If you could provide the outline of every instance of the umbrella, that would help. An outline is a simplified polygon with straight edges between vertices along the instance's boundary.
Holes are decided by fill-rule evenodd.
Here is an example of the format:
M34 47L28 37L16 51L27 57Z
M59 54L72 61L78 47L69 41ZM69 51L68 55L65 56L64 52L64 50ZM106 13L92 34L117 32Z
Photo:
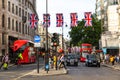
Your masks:
M13 45L13 51L15 52L16 51L22 46L28 42L28 40L16 40Z

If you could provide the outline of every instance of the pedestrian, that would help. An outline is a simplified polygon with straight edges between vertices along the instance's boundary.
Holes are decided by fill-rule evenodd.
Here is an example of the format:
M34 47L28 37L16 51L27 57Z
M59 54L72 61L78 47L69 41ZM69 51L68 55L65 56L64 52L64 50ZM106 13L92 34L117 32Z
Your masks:
M60 57L61 59L61 55L59 55L57 60L59 61L57 63L59 67L60 61L61 63Z
M61 57L60 58L60 59L59 70L63 64L63 66L66 70L67 69L65 63L65 59L64 54L63 52Z
M116 56L116 62L119 63L120 57L118 56L120 55Z
M9 57L8 53L6 53L2 58L2 62L0 68L1 70L2 66L4 70L7 70L8 69Z
M20 54L19 52L16 58L16 61L17 67L21 66L21 65L20 61L24 59L23 58L21 51Z
M53 67L53 61L52 57L49 57L49 65L52 70Z
M115 62L115 57L112 55L110 58L110 62L111 62L113 66Z

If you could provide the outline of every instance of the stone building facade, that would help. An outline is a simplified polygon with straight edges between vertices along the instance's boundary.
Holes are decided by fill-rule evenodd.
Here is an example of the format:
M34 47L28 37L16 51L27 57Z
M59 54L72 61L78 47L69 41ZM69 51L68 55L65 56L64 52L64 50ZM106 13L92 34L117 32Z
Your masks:
M107 53L111 54L116 55L120 54L120 44L119 46L120 42L119 35L120 34L119 19L118 11L117 9L119 5L119 0L96 0L96 11L97 17L100 21L101 19L101 28L103 31L103 33L101 35L100 45L100 49L102 49L106 48L107 52Z
M11 52L11 48L13 44L14 41L18 39L25 39L33 41L33 39L34 35L37 30L35 30L29 27L29 20L30 14L34 13L35 14L37 15L36 10L36 0L0 0L0 56L1 56L7 52L11 55L12 54Z

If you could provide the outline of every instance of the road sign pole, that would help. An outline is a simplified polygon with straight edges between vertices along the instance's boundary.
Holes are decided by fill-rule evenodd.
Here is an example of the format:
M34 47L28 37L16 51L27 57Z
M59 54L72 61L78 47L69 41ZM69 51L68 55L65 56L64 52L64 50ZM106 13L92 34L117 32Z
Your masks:
M39 57L38 52L38 48L36 48L37 54L37 73L39 73Z
M40 36L39 35L35 35L34 38L34 43L35 41L34 45L35 44L34 46L36 47L36 51L37 63L37 73L39 73L39 58L38 51L38 47L40 47Z
M45 59L45 72L46 70L48 74L49 68L49 60L48 47L48 15L49 17L48 12L48 0L46 0L46 46Z

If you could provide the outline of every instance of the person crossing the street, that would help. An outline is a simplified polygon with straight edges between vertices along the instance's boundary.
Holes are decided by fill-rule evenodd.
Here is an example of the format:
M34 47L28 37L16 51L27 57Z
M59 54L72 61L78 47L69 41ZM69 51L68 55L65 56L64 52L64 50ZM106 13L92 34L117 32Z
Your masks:
M62 53L62 55L60 59L59 70L63 64L63 66L66 70L67 69L65 64L65 60L64 53Z
M9 56L7 52L2 58L2 62L0 68L1 70L2 66L4 70L7 70L8 68Z

